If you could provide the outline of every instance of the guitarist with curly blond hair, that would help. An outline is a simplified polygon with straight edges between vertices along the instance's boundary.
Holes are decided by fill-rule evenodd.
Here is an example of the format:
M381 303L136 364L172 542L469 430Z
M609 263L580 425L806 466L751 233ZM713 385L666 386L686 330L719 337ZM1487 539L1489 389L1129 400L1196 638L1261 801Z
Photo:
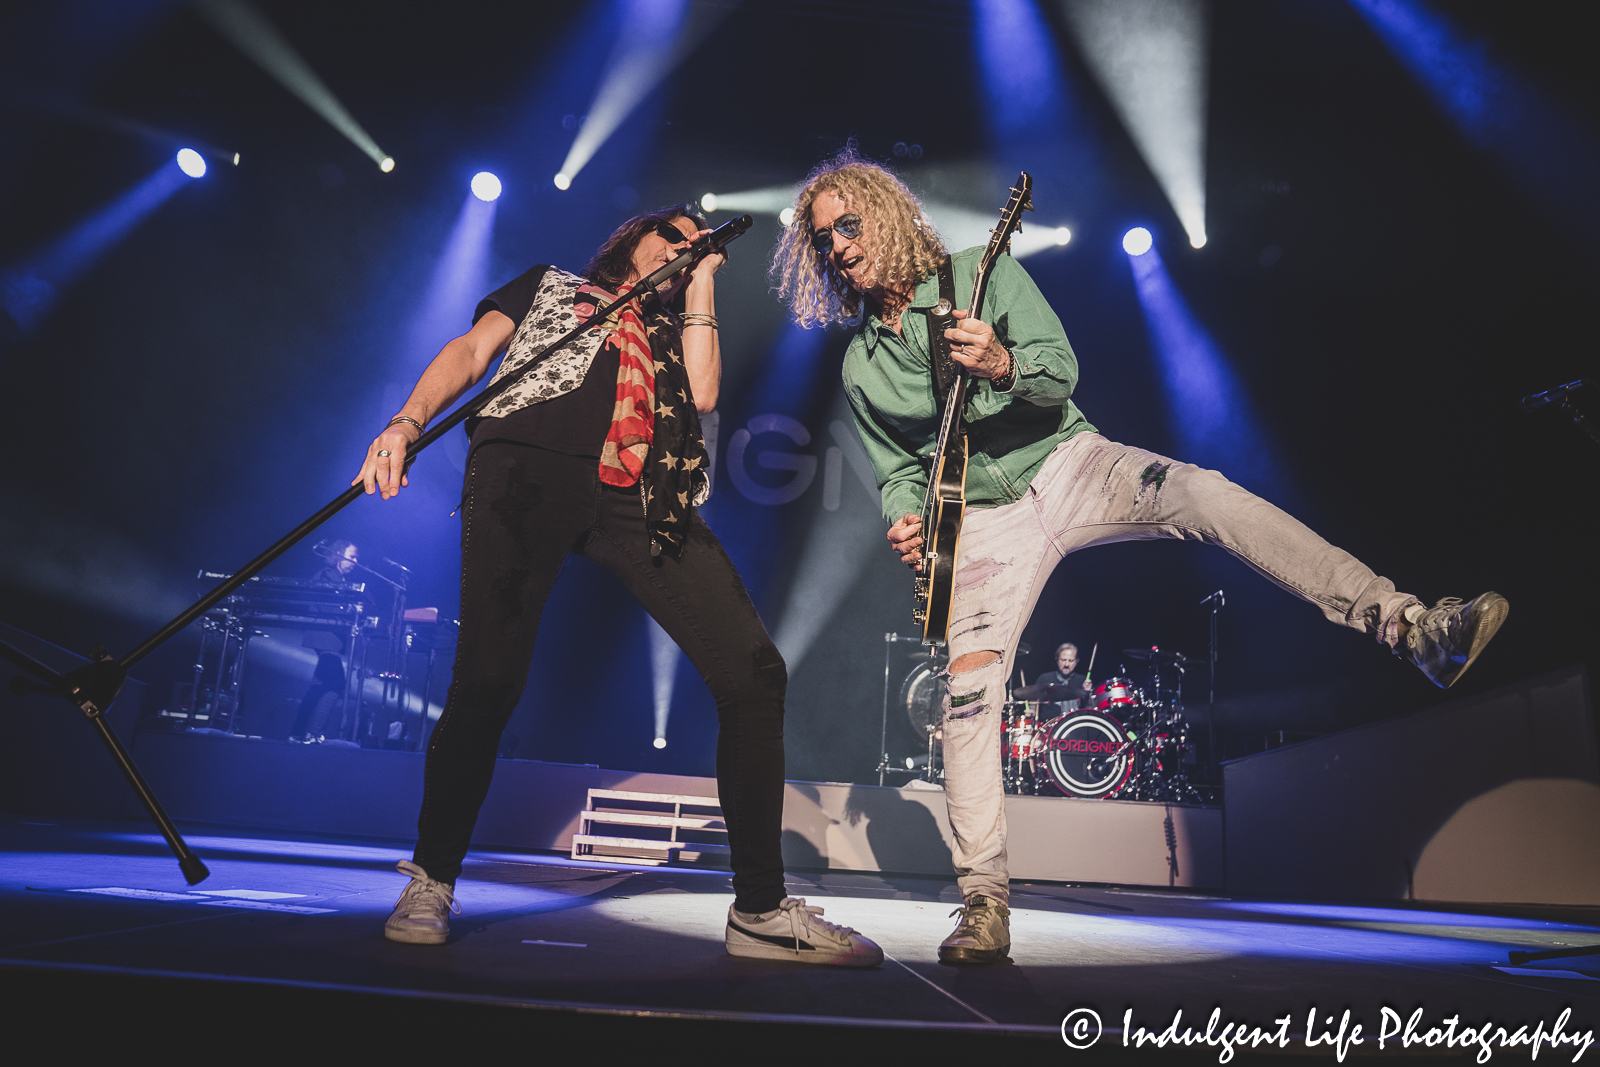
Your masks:
M1067 554L1099 543L1158 538L1190 539L1221 546L1281 587L1318 607L1331 622L1370 634L1446 688L1475 660L1506 617L1508 602L1496 593L1427 606L1279 509L1212 471L1109 440L1097 433L1071 399L1079 377L1079 365L1058 318L1024 269L1008 256L977 248L954 253L941 280L945 250L921 203L893 173L847 149L809 174L796 201L793 221L774 252L773 275L798 324L809 327L838 322L858 327L842 366L845 388L879 483L890 546L909 565L920 566L925 542L922 514L943 417L932 332L942 294L972 292L979 264L992 265L981 307L954 310L953 325L940 329L952 361L964 369L964 493L954 565L947 634L949 665L943 727L946 795L963 906L959 925L938 949L945 963L992 963L1010 949L1006 828L1001 757L1001 705L1017 642L1050 573Z

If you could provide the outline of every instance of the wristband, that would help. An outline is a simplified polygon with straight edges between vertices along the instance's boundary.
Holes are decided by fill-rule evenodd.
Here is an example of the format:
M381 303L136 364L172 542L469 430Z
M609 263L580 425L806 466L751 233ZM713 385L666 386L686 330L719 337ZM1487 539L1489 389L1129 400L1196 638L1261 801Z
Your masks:
M425 430L423 424L408 416L402 415L397 415L386 424L386 429L394 426L399 423L404 423L409 424L419 430L419 437Z

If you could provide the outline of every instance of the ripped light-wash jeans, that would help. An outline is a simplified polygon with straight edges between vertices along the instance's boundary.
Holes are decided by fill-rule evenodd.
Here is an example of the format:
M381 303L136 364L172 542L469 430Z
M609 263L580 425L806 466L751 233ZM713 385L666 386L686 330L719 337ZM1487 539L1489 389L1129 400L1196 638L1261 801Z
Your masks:
M1186 539L1221 546L1283 589L1317 606L1333 622L1377 635L1378 640L1394 648L1402 611L1418 601L1286 513L1212 471L1110 441L1095 433L1080 433L1056 447L1018 502L968 511L961 532L948 651L952 663L969 654L991 651L1000 654L991 664L949 675L944 703L943 751L948 812L953 834L953 860L964 900L978 893L1003 902L1009 899L1001 748L1002 707L1017 643L1050 574L1065 555L1097 544L1160 538Z

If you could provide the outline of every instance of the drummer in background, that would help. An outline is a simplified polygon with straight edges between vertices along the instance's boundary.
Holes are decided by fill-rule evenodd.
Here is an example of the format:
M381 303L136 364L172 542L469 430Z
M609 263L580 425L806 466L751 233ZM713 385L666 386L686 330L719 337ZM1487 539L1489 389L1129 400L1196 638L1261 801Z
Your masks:
M1036 679L1036 684L1061 684L1082 695L1055 705L1057 715L1081 708L1093 706L1092 693L1087 676L1077 670L1079 657L1077 646L1070 643L1063 643L1056 650L1056 671L1043 674ZM1041 718L1045 717L1043 708L1041 708Z

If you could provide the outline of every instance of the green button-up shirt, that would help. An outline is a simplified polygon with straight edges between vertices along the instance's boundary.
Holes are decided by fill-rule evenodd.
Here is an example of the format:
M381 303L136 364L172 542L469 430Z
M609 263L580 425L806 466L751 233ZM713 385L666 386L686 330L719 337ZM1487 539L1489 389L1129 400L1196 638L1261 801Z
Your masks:
M1055 445L1078 433L1094 430L1070 399L1079 377L1076 359L1059 320L1025 270L1009 256L1002 255L992 268L981 317L1015 358L1018 376L1009 392L997 391L986 379L972 378L965 409L970 459L965 483L968 506L991 507L1019 500ZM939 299L937 273L919 283L898 334L870 312L847 350L843 366L844 386L881 491L884 516L891 524L904 514L921 512L941 416L934 396L927 316L916 309L933 307ZM964 308L984 249L977 247L958 253L952 258L958 308Z

